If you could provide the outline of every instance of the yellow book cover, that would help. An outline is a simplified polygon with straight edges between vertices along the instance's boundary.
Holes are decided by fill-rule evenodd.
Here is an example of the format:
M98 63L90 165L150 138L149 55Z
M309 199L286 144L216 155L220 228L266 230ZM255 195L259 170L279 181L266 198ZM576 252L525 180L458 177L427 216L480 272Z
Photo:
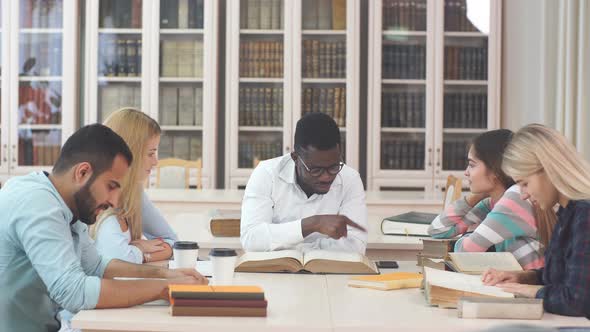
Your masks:
M348 286L360 288L368 288L380 290L387 290L409 288L419 288L422 282L423 278L422 274L418 273L402 272L393 272L395 273L390 273L378 275L354 277L348 280Z

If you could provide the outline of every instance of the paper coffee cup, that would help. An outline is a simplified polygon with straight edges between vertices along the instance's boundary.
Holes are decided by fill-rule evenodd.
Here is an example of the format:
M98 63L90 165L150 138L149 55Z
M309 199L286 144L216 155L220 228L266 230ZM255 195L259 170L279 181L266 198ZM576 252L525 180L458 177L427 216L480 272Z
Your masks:
M212 262L212 267L213 271L212 276L212 285L231 285L233 282L234 271L237 258L237 254L235 250L231 249L221 248L216 248L211 250L210 254L210 258Z
M196 242L186 241L175 241L173 248L173 252L175 264L176 268L196 268L196 264L198 256L198 251L199 247Z

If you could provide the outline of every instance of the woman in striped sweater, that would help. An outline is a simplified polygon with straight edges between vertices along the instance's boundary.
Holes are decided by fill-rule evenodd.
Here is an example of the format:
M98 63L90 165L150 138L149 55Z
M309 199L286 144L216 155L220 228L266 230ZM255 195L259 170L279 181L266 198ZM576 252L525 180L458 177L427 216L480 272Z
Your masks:
M543 251L550 237L551 226L555 222L548 213L544 214L539 208L535 207L527 200L521 199L520 189L513 180L502 171L501 164L504 151L512 136L512 132L506 128L487 132L475 138L468 154L468 164L465 175L469 181L471 193L450 205L434 220L429 228L429 234L435 238L451 238L464 234L456 243L455 251L462 252L511 251L525 270L539 268L544 265ZM547 219L547 223L536 223L537 218Z

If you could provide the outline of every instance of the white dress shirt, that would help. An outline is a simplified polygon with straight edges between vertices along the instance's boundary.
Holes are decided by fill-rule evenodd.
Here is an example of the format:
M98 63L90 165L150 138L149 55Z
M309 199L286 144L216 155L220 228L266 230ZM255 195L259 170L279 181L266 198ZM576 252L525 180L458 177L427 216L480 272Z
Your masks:
M312 233L303 239L301 224L303 218L316 215L343 215L367 229L367 213L364 188L358 172L345 165L332 184L328 193L323 195L314 194L309 198L296 182L295 164L289 153L284 156L260 162L252 174L246 187L242 204L241 225L241 243L245 251L269 251L287 249L297 249L304 252L315 249L350 251L364 254L368 237L367 233L349 226L347 230L347 236L337 240L320 233Z

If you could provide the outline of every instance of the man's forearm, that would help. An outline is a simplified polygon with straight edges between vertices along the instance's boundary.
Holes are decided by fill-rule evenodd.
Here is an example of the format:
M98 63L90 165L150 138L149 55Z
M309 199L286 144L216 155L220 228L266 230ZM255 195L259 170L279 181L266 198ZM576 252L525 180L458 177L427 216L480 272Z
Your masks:
M158 299L168 299L167 291L168 289L168 282L164 280L135 280L137 281L101 279L101 289L98 302L96 308L115 308L128 307L141 304Z
M317 224L315 216L312 216L302 219L301 224L302 234L303 238L305 238L309 235L317 231Z
M169 270L164 268L148 265L135 264L122 261L113 258L107 266L104 273L103 278L110 279L117 277L147 278L167 278Z

